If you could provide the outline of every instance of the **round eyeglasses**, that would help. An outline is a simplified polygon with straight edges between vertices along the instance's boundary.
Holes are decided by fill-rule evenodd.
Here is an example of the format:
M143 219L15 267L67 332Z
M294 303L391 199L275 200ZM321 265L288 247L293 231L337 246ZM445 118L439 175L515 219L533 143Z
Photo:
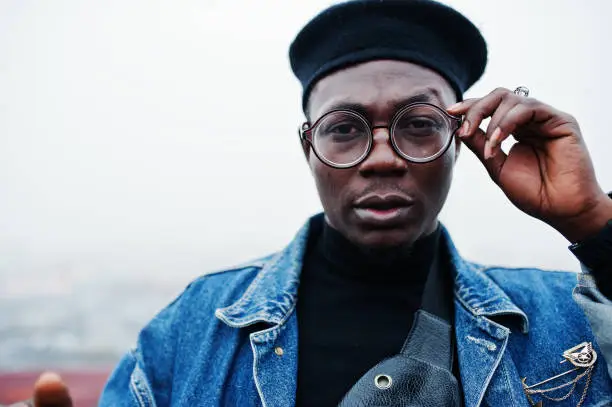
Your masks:
M372 148L373 142L373 130L379 128L388 128L392 147L397 154L408 161L416 163L424 163L433 161L442 155L449 147L455 133L461 125L462 121L460 117L452 116L438 106L427 103L415 103L403 107L395 114L389 126L371 126L369 122L363 115L351 110L334 110L326 113L313 124L307 122L303 124L299 130L300 140L310 143L316 156L324 163L335 168L349 168L357 165L366 159Z

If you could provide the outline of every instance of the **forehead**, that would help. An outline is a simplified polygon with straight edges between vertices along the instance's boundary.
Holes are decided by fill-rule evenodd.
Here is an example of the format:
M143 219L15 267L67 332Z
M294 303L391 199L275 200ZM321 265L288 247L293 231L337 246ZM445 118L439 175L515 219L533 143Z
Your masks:
M430 69L408 62L385 60L380 60L359 64L333 73L318 82L311 93L309 101L310 117L316 118L328 111L349 106L359 106L370 115L377 116L388 115L390 111L409 101L426 101L444 107L455 102L456 97L450 85L442 76Z

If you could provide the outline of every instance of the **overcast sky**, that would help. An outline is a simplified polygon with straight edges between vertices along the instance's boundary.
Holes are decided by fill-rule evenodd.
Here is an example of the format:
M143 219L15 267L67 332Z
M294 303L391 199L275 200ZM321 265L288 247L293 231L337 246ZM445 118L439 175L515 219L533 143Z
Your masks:
M0 276L6 280L36 272L69 272L87 276L102 273L144 278L190 277L281 249L310 215L321 210L314 184L298 144L296 129L301 120L300 87L288 68L287 48L300 26L331 1L243 0L107 0L102 2L70 0L1 0L0 5ZM578 117L603 188L612 191L612 135L610 121L612 6L608 0L526 0L504 1L456 0L448 2L467 14L483 32L490 49L490 63L482 80L466 96L481 96L499 86L529 86L533 96ZM549 227L522 214L508 202L467 149L462 150L453 187L442 217L464 257L488 263L578 270L578 266L567 250L567 242Z

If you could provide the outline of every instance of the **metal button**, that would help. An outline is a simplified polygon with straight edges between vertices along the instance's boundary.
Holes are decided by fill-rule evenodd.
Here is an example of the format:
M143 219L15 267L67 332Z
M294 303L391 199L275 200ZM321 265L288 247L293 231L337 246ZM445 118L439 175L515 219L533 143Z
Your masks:
M390 376L383 374L379 375L378 375L374 378L374 382L377 388L384 390L390 388L392 384L392 379Z
M282 347L276 347L274 350L275 354L279 356L283 356L284 352L284 351Z

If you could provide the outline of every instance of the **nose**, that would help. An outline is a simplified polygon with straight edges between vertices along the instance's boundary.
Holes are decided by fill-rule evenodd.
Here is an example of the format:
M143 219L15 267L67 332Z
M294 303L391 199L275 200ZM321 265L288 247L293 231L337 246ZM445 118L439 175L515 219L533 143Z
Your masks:
M408 168L408 162L397 154L392 145L388 128L384 128L380 127L373 130L373 143L372 148L369 154L359 167L360 172L364 177L373 176L399 176L404 175Z

